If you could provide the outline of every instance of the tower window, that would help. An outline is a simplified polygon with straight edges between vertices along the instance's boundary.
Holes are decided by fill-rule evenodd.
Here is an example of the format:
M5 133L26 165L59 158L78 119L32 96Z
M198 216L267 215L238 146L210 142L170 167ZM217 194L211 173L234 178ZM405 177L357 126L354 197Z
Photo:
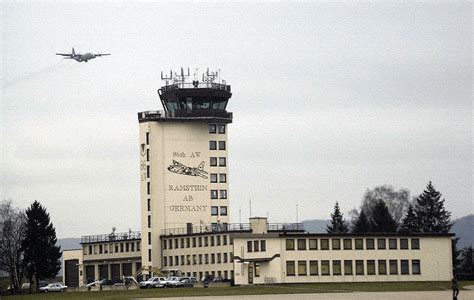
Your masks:
M219 141L219 150L225 150L226 148L226 142L224 141Z
M217 157L210 157L210 166L217 166Z
M219 166L226 166L226 157L219 157Z
M216 133L216 124L210 124L208 125L209 131L209 133L214 134Z
M209 149L212 150L217 150L217 142L215 141L210 141L209 144Z
M149 228L151 228L151 217L149 214L147 219L148 227Z
M220 193L220 199L227 199L227 190L221 190L219 191Z
M149 153L149 149L147 149L146 152L146 160L149 161L150 160Z
M227 207L225 206L221 206L220 209L220 215L223 216L227 216Z
M147 178L150 178L150 167L151 166L147 165Z
M226 183L226 174L219 174L219 182L222 183Z
M217 175L218 174L212 173L210 175L210 182L213 183L217 183Z
M147 211L151 211L151 199L147 199Z
M149 132L146 132L146 144L149 145Z
M148 195L151 194L151 183L149 182L147 182L147 193Z
M221 134L225 134L225 128L226 130L225 124L218 124L218 133Z
M218 191L216 190L211 190L211 199L218 199Z
M216 206L211 206L211 215L213 216L217 216L218 214L218 207Z
M151 232L148 232L148 245L151 245Z

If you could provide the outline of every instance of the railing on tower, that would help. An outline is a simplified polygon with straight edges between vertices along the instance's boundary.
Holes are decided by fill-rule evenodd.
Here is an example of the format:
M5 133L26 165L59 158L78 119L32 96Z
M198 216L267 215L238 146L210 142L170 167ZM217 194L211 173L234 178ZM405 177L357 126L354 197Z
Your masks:
M121 241L132 240L141 239L141 232L139 231L128 231L130 232L116 233L104 234L98 235L82 236L81 239L81 244L88 243L102 242Z

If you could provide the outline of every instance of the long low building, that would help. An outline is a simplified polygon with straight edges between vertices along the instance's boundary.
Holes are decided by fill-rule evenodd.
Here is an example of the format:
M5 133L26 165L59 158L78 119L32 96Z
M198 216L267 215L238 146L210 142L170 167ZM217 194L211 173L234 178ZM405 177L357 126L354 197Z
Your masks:
M179 271L183 275L201 278L206 275L232 280L238 285L281 283L336 282L383 282L406 281L448 281L452 279L451 240L454 234L316 234L303 232L302 223L284 224L268 224L266 218L251 218L249 224L229 224L223 228L202 226L194 228L170 229L164 231L160 237L162 247L161 252L162 273ZM110 240L107 235L83 237L82 244L83 250L74 252L81 257L68 257L64 259L82 262L78 271L85 276L74 276L83 285L94 280L105 279L119 279L123 276L133 275L141 270L140 241L138 233L134 235L118 236ZM66 282L71 283L71 272L64 274Z

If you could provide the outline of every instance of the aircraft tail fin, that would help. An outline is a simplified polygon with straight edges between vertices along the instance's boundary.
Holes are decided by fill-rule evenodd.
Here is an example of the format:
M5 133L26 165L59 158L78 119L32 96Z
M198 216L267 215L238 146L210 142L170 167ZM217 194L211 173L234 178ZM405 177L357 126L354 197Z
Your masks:
M73 46L72 51L72 55L75 56L76 54Z
M205 165L204 161L203 161L199 164L198 169L202 171L204 168L204 163Z

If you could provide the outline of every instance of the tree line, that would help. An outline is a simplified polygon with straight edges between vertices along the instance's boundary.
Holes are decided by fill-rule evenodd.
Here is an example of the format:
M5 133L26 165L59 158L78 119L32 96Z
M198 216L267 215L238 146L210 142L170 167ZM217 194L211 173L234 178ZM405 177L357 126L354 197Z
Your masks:
M444 208L445 199L441 198L442 194L435 189L431 181L430 181L423 192L417 197L410 201L410 194L408 190L403 188L396 192L392 186L385 185L376 187L371 190L367 190L364 196L359 210L354 209L349 213L352 217L351 221L346 221L337 201L334 207L330 222L327 226L327 233L449 233L454 224L451 220L451 213ZM473 254L473 246L458 250L456 244L459 239L455 237L452 241L453 255L453 266L458 273L469 274L474 275Z
M55 229L45 208L37 200L33 203L24 211L13 206L11 201L5 201L0 204L0 269L5 271L9 274L11 294L20 290L22 283L26 278L30 284L30 291L36 291L38 281L45 279L54 278L58 273L61 267L61 247L56 245L57 241Z

